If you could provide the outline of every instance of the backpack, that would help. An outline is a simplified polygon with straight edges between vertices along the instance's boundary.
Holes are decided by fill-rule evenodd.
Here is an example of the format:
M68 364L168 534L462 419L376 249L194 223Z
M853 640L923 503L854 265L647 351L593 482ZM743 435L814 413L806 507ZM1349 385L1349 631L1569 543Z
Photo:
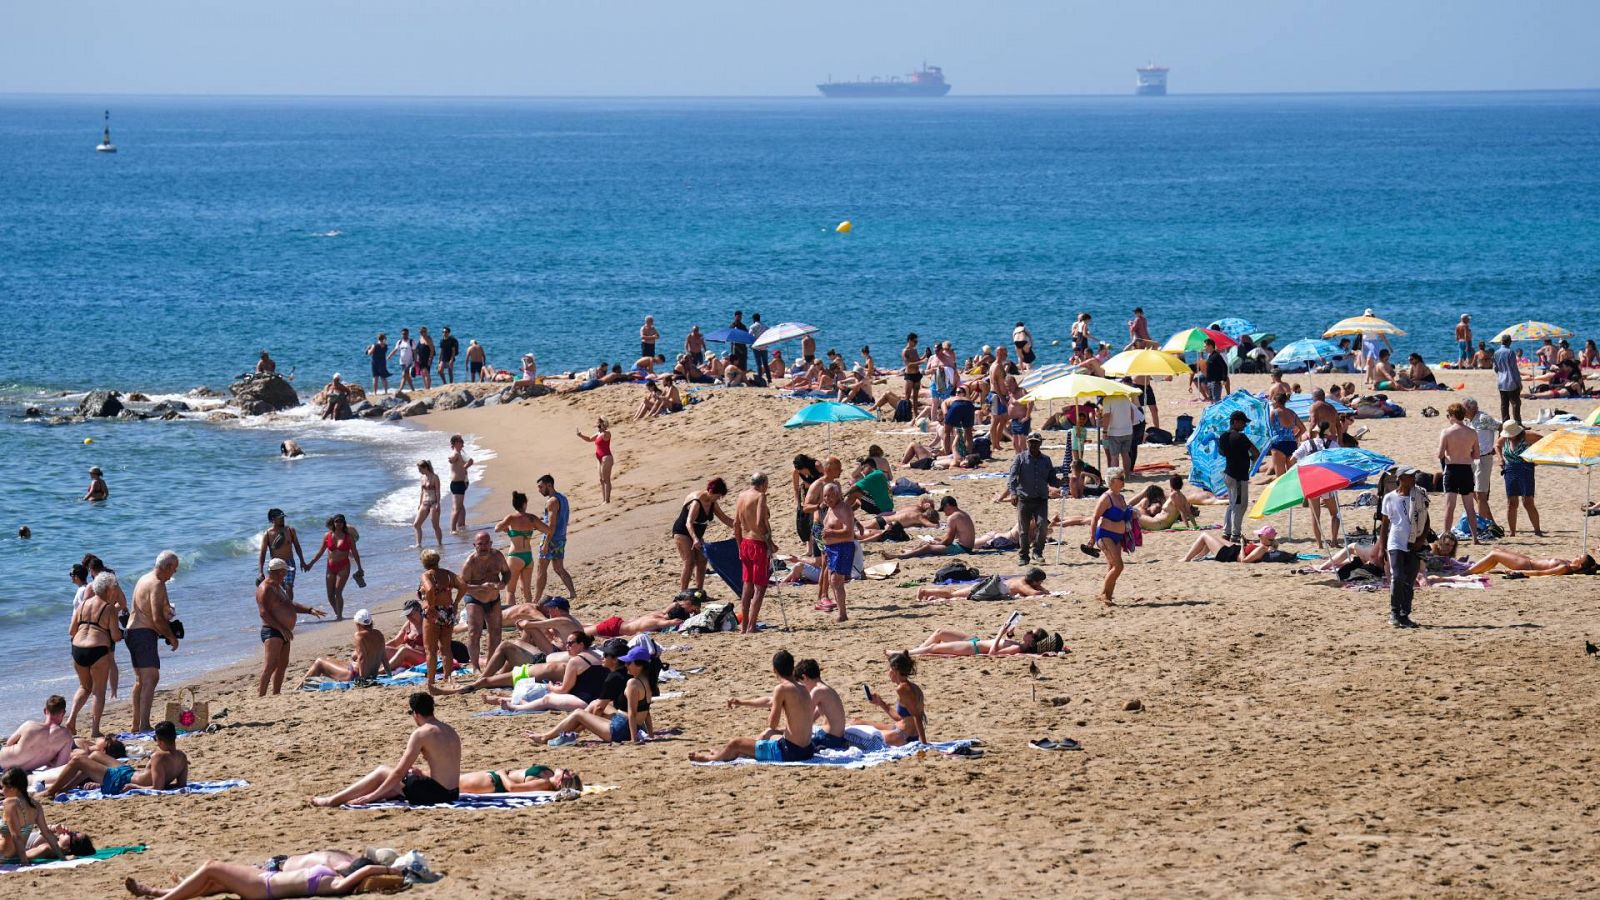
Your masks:
M934 575L934 584L944 584L975 581L981 578L981 572L963 562L953 561L939 568Z
M1161 428L1147 428L1144 435L1144 442L1150 444L1171 445L1174 441L1174 437L1173 433Z
M1172 436L1173 443L1181 444L1187 442L1194 432L1194 418L1190 415L1179 415L1176 420L1176 424Z
M912 407L909 399L902 399L896 403L893 419L895 422L904 423L912 421Z
M986 435L975 437L972 442L973 446L970 455L976 456L986 460L992 458L992 449L989 437Z

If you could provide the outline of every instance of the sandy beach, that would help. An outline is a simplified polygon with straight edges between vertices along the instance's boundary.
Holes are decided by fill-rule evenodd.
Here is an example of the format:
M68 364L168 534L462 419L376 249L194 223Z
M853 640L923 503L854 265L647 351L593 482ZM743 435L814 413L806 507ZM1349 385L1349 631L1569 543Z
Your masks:
M663 636L670 663L695 672L653 714L681 735L640 746L531 747L522 734L554 722L548 714L482 719L477 695L440 700L439 716L462 732L465 770L559 764L615 791L519 812L314 810L305 802L397 757L411 725L404 687L255 698L255 665L238 666L199 686L222 728L183 740L194 779L245 778L251 787L212 795L52 804L47 813L107 845L147 843L148 852L66 871L0 875L4 896L117 896L128 874L149 882L212 858L246 863L313 849L420 848L445 879L414 893L439 898L550 896L570 890L570 870L581 866L584 893L603 895L766 896L1159 895L1569 896L1591 890L1600 849L1599 660L1584 654L1584 639L1596 640L1594 579L1492 580L1488 590L1419 590L1416 632L1387 627L1387 594L1342 590L1332 575L1293 575L1294 566L1181 563L1193 532L1149 533L1124 574L1115 610L1093 603L1104 567L1074 549L1085 529L1071 529L1065 553L1047 552L1048 585L1065 596L997 603L916 604L915 591L942 561L908 560L890 580L850 583L852 621L837 626L812 609L814 587L769 593L763 621L791 626L752 635ZM684 414L631 423L639 389L622 386L418 418L441 436L466 432L497 454L477 488L469 522L493 522L509 510L509 494L548 472L573 503L568 562L580 591L573 610L583 622L659 608L675 593L679 563L667 530L684 496L713 475L738 486L757 468L773 473L773 520L781 548L796 551L787 479L795 452L823 455L825 431L779 427L801 403L762 389L706 390ZM726 698L770 692L769 657L780 646L816 659L853 716L872 717L858 685L886 686L883 651L913 646L936 627L992 634L1012 608L1025 612L1024 625L1061 632L1071 653L1031 663L1028 658L925 660L919 670L933 739L982 738L981 759L933 756L864 769L690 766L687 753L762 730L765 713L725 707ZM1395 394L1410 416L1369 422L1364 447L1431 468L1442 419L1417 414L1473 393L1495 414L1492 373L1448 373L1466 392ZM1499 545L1538 556L1579 551L1585 481L1577 470L1539 468L1538 497L1547 537L1524 534ZM1011 527L1013 507L992 502L1004 482L907 472L957 496L983 532ZM600 505L592 449L573 435L602 415L612 420L617 460L613 503ZM848 459L879 442L896 461L908 438L886 421L835 427L833 452ZM348 654L349 630L343 625L309 631L294 643L293 678L319 653ZM1176 381L1158 386L1163 420L1204 410ZM1010 553L972 557L984 574L1019 571ZM1584 416L1594 401L1525 402L1525 420L1553 405ZM1029 739L1075 737L1083 752L1038 752ZM1180 447L1144 447L1139 459L1188 465ZM1308 518L1300 514L1287 550L1313 551ZM400 622L395 596L377 618L386 635ZM446 564L459 567L465 536L446 540ZM1349 376L1291 376L1308 390ZM1348 524L1371 527L1371 510L1345 509ZM1235 386L1261 390L1266 376L1235 376ZM1068 513L1088 513L1092 500L1067 501ZM1004 471L1012 454L1004 450L986 471ZM1220 522L1221 507L1202 507L1203 522ZM729 593L713 576L706 588L719 600Z

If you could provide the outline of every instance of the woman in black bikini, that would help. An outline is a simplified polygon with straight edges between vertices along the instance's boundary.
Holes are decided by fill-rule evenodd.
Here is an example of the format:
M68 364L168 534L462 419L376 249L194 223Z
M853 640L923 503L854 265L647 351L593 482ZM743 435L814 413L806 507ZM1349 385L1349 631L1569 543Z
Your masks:
M811 545L813 516L804 510L804 500L811 485L823 476L822 469L815 459L805 454L797 454L793 461L792 487L796 504L795 523L799 539L809 547L808 555L815 555L816 548Z
M686 498L671 529L675 545L683 564L680 576L680 591L687 590L692 575L696 589L703 590L707 565L703 549L705 531L713 516L719 519L731 529L735 522L719 507L719 502L729 492L723 478L715 478L708 482L705 489Z
M76 718L86 701L93 695L91 714L91 733L93 737L102 737L101 724L107 683L112 665L111 651L114 643L121 638L121 628L117 620L117 609L107 598L115 589L115 576L108 572L101 572L92 582L92 592L74 612L68 629L72 635L71 656L79 682L71 712L65 724L68 731L76 732Z

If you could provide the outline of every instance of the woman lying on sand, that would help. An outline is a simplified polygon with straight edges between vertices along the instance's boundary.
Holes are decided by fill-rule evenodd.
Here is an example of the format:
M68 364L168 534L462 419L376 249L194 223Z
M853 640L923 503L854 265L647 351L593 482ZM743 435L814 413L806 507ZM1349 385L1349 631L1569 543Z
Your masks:
M990 576L970 585L930 585L918 589L917 599L923 602L958 599L999 599L1003 597L1026 597L1039 596L1049 593L1044 587L1046 573L1041 568L1032 568L1026 574L1011 576ZM989 592L997 595L992 597L986 596Z
M492 770L483 772L463 772L460 776L459 790L461 794L474 794L540 792L567 790L582 790L583 784L580 775L571 769L555 768L535 764L523 769Z
M147 886L130 877L125 882L126 889L135 896L174 900L232 894L247 900L268 900L323 896L345 896L381 888L378 882L368 883L371 878L382 877L388 888L396 889L403 885L404 870L380 865L365 865L345 875L324 864L277 872L267 871L256 865L225 863L213 860L205 863L193 873L165 891Z
M997 638L980 638L952 630L942 629L935 631L921 644L906 651L913 656L980 656L1038 655L1058 653L1064 649L1064 642L1059 634L1052 635L1043 629L1024 630L1015 640L1003 635Z
M876 692L871 692L868 699L894 721L888 726L865 720L854 720L849 724L870 726L879 730L888 746L902 746L911 741L927 742L925 698L923 689L910 680L915 673L915 660L908 650L891 654L888 660L888 677L895 686L896 704L891 708L885 699Z
M1283 553L1276 544L1277 534L1276 528L1268 524L1256 532L1257 541L1245 543L1242 547L1224 540L1219 534L1203 533L1198 535L1188 554L1182 559L1186 562L1199 560L1208 556L1215 561L1253 563L1268 561L1268 556L1274 552Z
M1534 558L1507 550L1493 549L1468 569L1468 574L1484 574L1501 567L1530 576L1556 576L1578 574L1589 575L1600 574L1600 567L1591 555L1586 554L1568 559L1556 558Z

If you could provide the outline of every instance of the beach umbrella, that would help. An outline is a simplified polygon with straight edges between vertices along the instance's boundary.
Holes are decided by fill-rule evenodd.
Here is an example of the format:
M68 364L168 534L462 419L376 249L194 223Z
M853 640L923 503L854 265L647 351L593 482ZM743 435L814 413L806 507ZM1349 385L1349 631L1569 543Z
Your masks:
M1586 483L1585 512L1588 507L1591 493L1592 467L1600 463L1600 427L1585 425L1569 426L1545 436L1521 452L1523 459L1529 463L1579 468L1584 471ZM1583 550L1588 553L1588 530L1589 516L1584 515Z
M1309 419L1311 406L1315 403L1311 394L1292 394L1285 405L1301 419ZM1326 400L1338 414L1353 414L1355 410L1342 402L1332 399Z
M1144 376L1167 377L1188 374L1191 370L1186 364L1171 354L1149 349L1124 351L1110 358L1103 367L1108 376Z
M1253 518L1260 518L1287 509L1291 510L1306 501L1365 482L1367 478L1377 476L1394 464L1392 459L1376 453L1355 448L1333 448L1308 455L1276 479L1258 498L1249 514Z
M1591 426L1600 426L1600 407L1597 407L1589 416L1584 419L1584 424Z
M1257 330L1256 326L1248 320L1236 317L1229 317L1217 321L1208 326L1212 330L1218 331L1236 340L1240 336Z
M1237 342L1233 337L1221 331L1204 328L1189 328L1175 334L1165 342L1160 349L1164 352L1177 354L1202 351L1206 340L1212 340L1220 351L1235 347Z
M1229 429L1229 421L1234 411L1243 411L1250 419L1245 429L1246 436L1262 451L1251 471L1252 476L1268 457L1270 410L1266 401L1244 390L1238 390L1214 404L1203 413L1187 446L1191 461L1190 481L1220 497L1227 496L1227 488L1222 476L1223 461L1216 447L1218 437Z
M1030 390L1036 386L1077 370L1077 367L1066 363L1050 363L1030 369L1019 381L1020 386L1026 390Z
M1085 397L1124 396L1132 397L1142 395L1142 388L1109 379L1073 372L1045 382L1030 390L1021 398L1022 402L1033 403L1057 400L1075 400Z
M1331 327L1323 334L1324 339L1346 335L1369 334L1404 336L1406 332L1386 320L1370 315L1362 315L1342 320Z
M750 345L755 343L756 338L745 330L729 327L712 331L704 334L704 340L711 342Z
M754 341L754 346L758 349L764 349L776 344L801 337L819 331L817 327L805 323L785 322L768 328L760 337Z
M1304 338L1285 345L1274 358L1273 363L1280 366L1322 361L1345 352L1336 343L1318 338Z
M1506 328L1492 338L1491 343L1499 342L1503 337L1509 337L1514 341L1537 340L1569 338L1575 336L1573 331L1548 323L1536 321L1527 321Z
M796 428L823 425L828 426L828 451L831 456L831 430L834 423L853 421L876 420L876 416L868 410L856 405L832 401L819 401L803 407L784 424L783 428Z

